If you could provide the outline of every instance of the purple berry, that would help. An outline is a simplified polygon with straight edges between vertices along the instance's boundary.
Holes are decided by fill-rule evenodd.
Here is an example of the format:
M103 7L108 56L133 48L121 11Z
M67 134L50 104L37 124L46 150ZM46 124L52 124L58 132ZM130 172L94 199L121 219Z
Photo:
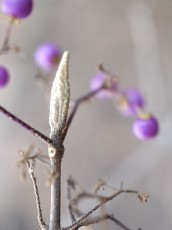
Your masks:
M3 0L1 4L1 9L3 13L9 16L16 18L22 19L28 17L32 10L33 6L33 0Z
M9 79L9 73L8 72L4 67L0 66L0 88L2 88L8 83Z
M135 135L138 139L147 140L145 139L150 139L154 137L158 134L159 128L158 122L156 118L152 116L149 116L146 118L147 117L143 118L138 118L134 121L133 126L133 131Z
M143 97L139 91L131 88L124 91L122 96L119 102L119 109L123 115L130 116L136 114L138 109L142 109L144 105L144 102Z
M99 71L99 72L96 73L91 80L90 85L91 92L92 91L94 91L98 89L102 86L103 86L104 84L105 88L100 90L96 95L96 97L101 98L112 98L117 89L117 82L116 78L109 76L104 73Z
M49 43L47 43L40 45L36 50L34 56L35 61L40 68L45 70L48 71L52 70L53 68L57 66L58 63L61 56L61 52L60 48L59 48L53 44Z

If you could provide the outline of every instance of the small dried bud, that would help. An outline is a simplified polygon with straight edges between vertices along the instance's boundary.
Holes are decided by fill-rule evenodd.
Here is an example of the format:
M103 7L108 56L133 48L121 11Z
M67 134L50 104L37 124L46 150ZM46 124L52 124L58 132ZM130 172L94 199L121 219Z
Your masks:
M150 196L146 193L140 193L137 195L139 199L142 203L146 203L149 197Z

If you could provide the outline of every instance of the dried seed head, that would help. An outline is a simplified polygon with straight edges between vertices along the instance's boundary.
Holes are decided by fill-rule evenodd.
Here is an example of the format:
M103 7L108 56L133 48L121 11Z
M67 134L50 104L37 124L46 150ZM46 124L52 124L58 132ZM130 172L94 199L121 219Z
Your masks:
M139 199L142 203L146 203L149 197L150 196L146 193L140 193L137 195Z

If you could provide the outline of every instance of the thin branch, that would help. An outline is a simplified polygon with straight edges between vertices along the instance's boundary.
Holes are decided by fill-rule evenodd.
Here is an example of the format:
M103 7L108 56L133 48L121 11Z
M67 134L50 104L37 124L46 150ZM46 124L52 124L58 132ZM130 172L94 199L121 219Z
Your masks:
M116 225L125 230L131 230L121 222L114 217L110 215L107 215L107 219L108 219L114 222Z
M74 229L76 230L83 226L88 226L94 224L96 224L103 221L110 220L113 222L119 227L124 230L132 230L129 228L120 221L113 216L114 215L105 214L103 215L102 215L94 217L89 217L89 219L87 219L79 225L78 225L74 228L69 227L67 228L62 228L62 230L69 230ZM142 229L137 229L140 230Z
M87 198L90 199L88 198L94 199L98 199L96 200L103 201L107 199L107 197L105 196L100 195L93 193L91 193L84 191L81 193L80 193L72 200L71 201L72 206L78 206L78 202L79 203L81 199Z
M78 203L81 199L86 198L97 199L101 202L108 198L107 197L96 194L88 193L89 192L84 192L80 194L78 194L78 196L76 198L72 200L70 204L72 210L72 214L74 211L79 218L85 214L79 210L78 207ZM104 221L108 219L112 220L117 225L123 229L126 230L131 230L121 222L115 218L111 215L107 214L103 214L105 215L100 215L92 217L90 216L78 226L87 226L93 224L95 224L99 222Z
M73 107L71 112L67 120L66 126L65 127L63 131L63 140L65 139L67 132L74 117L74 115L75 115L80 104L84 102L89 100L90 99L94 96L104 88L104 85L102 85L102 86L95 90L90 92L79 98L73 102Z
M148 195L146 194L141 194L137 191L133 190L119 190L117 191L113 194L105 199L100 203L98 204L92 209L85 214L78 220L70 226L69 225L70 230L74 230L77 227L81 225L81 223L82 223L93 213L98 209L108 202L112 200L119 195L123 193L125 193L136 194L139 198L140 199L139 195L140 196L143 195L143 197L142 201L145 201L146 202Z
M50 168L50 164L45 160L40 157L36 156L38 157L35 157L37 160L45 165L49 168Z
M50 164L46 161L50 159L49 158L47 155L43 155L35 154L31 156L30 155L30 159L35 159L47 166L49 168L50 168Z
M40 132L29 125L14 115L5 109L4 107L0 106L0 112L4 114L6 116L12 120L16 123L23 127L25 129L30 132L34 135L38 137L48 144L51 144L52 142L52 140Z
M113 216L108 214L103 214L105 215L102 215L90 218L83 223L82 226L88 226L92 224L96 224L103 221L110 220L113 222L122 229L125 230L132 230L129 228L120 221L118 220Z
M29 168L29 173L33 183L33 185L35 196L37 209L38 219L39 226L40 226L42 230L48 230L48 227L43 220L42 212L41 207L40 197L37 184L36 178L33 171L34 170L34 166L35 162L34 160L31 160L31 165L29 161L28 160L27 164Z
M1 55L9 51L10 47L9 46L9 41L12 30L12 25L13 27L14 20L11 20L9 23L6 31L4 40L2 46L0 50L0 55Z
M100 203L104 201L107 197L96 194L89 193L85 191L82 191L84 192L78 194L74 199L70 201L69 206L71 208L71 212L76 214L79 218L85 214L85 213L78 208L79 204L79 202L83 199L94 199L99 200Z
M73 223L77 220L76 219L73 213L73 210L71 202L72 197L71 194L71 188L74 188L74 184L72 182L71 184L71 179L70 177L67 181L67 193L68 207L69 212L72 223Z
M15 18L11 18L9 21L8 27L7 28L5 32L5 35L3 43L0 49L0 55L2 55L8 53L9 51L13 51L15 53L19 53L21 51L20 47L19 47L15 45L10 45L9 42L11 36L12 30L14 24L17 20Z
M110 197L103 196L95 193L90 193L86 191L83 191L77 194L77 196L72 199L71 198L71 190L76 190L76 187L77 183L70 176L67 182L68 182L68 198L69 202L68 206L72 219L73 217L75 218L74 214L79 218L83 218L81 217L85 215L83 211L81 211L78 207L81 200L86 198L89 199L95 199L99 200L100 204L100 206L106 203L102 203L107 201ZM125 230L130 230L129 228L120 221L116 219L113 215L106 214L102 214L95 216L91 216L91 213L87 218L78 224L77 223L78 221L74 220L76 221L72 226L73 228L70 225L67 229L66 227L65 230L71 229L76 229L75 230L79 229L79 227L83 226L87 226L93 224L95 224L102 221L108 220L108 219L112 221L122 229ZM129 193L136 194L139 200L143 201L145 202L148 197L148 195L143 193L144 194L139 193L138 191L132 190L124 190L123 187L123 183L121 183L120 189L115 189L110 186L110 188L116 192L112 194L111 198L121 193L116 193L118 192ZM106 182L101 180L98 187L107 185L106 184Z

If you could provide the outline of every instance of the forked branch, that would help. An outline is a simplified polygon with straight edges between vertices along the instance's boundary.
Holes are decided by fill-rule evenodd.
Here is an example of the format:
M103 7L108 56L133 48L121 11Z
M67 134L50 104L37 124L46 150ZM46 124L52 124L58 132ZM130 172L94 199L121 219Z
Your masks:
M72 230L77 229L82 226L87 226L91 224L95 224L99 222L107 220L111 220L112 221L122 229L125 230L130 230L129 228L120 221L116 219L113 215L108 214L101 214L96 216L92 216L93 213L108 202L112 200L119 195L123 193L131 194L135 194L141 202L146 202L148 198L148 194L144 193L141 193L135 190L125 190L121 187L120 189L116 189L112 195L108 197L104 196L94 193L89 193L85 191L83 191L75 196L69 203L68 207L69 207L70 212L71 216L73 219L73 224L66 228L63 229L66 230ZM95 199L99 201L99 203L93 208L88 212L85 214L78 208L79 206L79 202L85 198L90 199ZM68 179L68 187L69 194L68 198L72 197L71 196L71 189L75 190L75 183L72 179ZM75 215L80 218L77 220L75 219Z

